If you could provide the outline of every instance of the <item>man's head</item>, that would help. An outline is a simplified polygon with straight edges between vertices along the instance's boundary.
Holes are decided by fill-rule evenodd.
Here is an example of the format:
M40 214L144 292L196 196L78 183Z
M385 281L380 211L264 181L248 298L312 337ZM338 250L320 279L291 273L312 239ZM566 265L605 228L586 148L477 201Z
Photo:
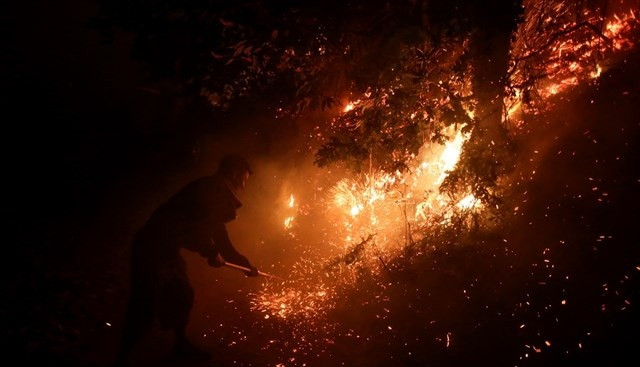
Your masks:
M244 157L237 155L227 155L222 158L219 164L218 173L228 180L235 190L244 189L249 176L252 172L249 164Z

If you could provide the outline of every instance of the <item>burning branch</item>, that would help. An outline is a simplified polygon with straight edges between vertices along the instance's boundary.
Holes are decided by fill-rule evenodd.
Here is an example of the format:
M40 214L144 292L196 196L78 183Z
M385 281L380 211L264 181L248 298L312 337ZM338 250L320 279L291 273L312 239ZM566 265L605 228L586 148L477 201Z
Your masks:
M324 268L326 270L330 270L342 263L349 265L353 264L360 256L365 249L365 245L372 241L375 235L376 234L370 234L366 239L364 238L358 243L351 248L345 255L339 256L329 262Z
M507 76L508 80L504 105L505 120L511 120L514 127L522 125L522 115L528 112L535 114L549 107L549 97L583 81L597 78L602 72L602 63L615 52L627 49L633 45L633 33L637 32L639 23L634 10L607 18L603 17L604 9L593 2L571 2L559 0L536 1L530 0L524 2L525 13L523 22L519 25L512 44L511 61Z

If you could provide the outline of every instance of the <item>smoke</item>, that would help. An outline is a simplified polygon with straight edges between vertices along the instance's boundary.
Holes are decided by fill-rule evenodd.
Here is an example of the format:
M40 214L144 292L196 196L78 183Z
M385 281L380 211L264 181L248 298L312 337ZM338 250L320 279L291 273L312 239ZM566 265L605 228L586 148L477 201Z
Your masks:
M227 224L230 239L238 251L243 254L260 270L284 278L289 278L305 260L329 257L333 249L321 240L330 225L322 211L328 193L325 189L345 173L338 169L320 169L313 164L315 149L310 143L309 135L320 117L318 113L312 113L296 121L281 121L273 117L251 118L237 125L247 127L222 134L198 137L192 158L193 164L181 172L170 172L174 182L170 191L174 192L191 180L214 171L220 158L226 154L233 153L244 155L250 163L253 172L244 191L238 193L242 204L236 219ZM235 328L248 328L253 322L247 320L254 316L247 314L255 294L263 290L266 278L246 278L241 272L228 268L213 269L198 255L185 250L181 252L188 265L188 274L197 295L190 325L190 333L198 335L215 334L221 340L237 339L237 335L233 335ZM291 218L289 229L284 223L287 218ZM220 328L218 321L226 325Z

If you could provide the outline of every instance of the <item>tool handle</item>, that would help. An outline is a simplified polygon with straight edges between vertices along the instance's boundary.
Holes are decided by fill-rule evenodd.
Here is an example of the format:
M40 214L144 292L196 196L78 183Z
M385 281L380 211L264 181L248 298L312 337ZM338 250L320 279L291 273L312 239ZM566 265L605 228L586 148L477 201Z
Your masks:
M251 269L250 269L246 267L231 263L224 261L223 264L224 265L229 267L247 272L251 272ZM273 275L259 271L258 270L258 274L261 276L268 277L266 278L281 279Z

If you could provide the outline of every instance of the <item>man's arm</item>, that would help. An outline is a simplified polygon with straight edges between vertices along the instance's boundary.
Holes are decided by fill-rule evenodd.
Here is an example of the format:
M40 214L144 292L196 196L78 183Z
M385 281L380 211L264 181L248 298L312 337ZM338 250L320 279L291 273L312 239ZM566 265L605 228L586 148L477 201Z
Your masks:
M221 254L224 260L232 263L252 269L256 269L255 268L246 257L239 253L232 244L230 240L224 223L219 223L215 225L213 233L213 241L217 253Z

